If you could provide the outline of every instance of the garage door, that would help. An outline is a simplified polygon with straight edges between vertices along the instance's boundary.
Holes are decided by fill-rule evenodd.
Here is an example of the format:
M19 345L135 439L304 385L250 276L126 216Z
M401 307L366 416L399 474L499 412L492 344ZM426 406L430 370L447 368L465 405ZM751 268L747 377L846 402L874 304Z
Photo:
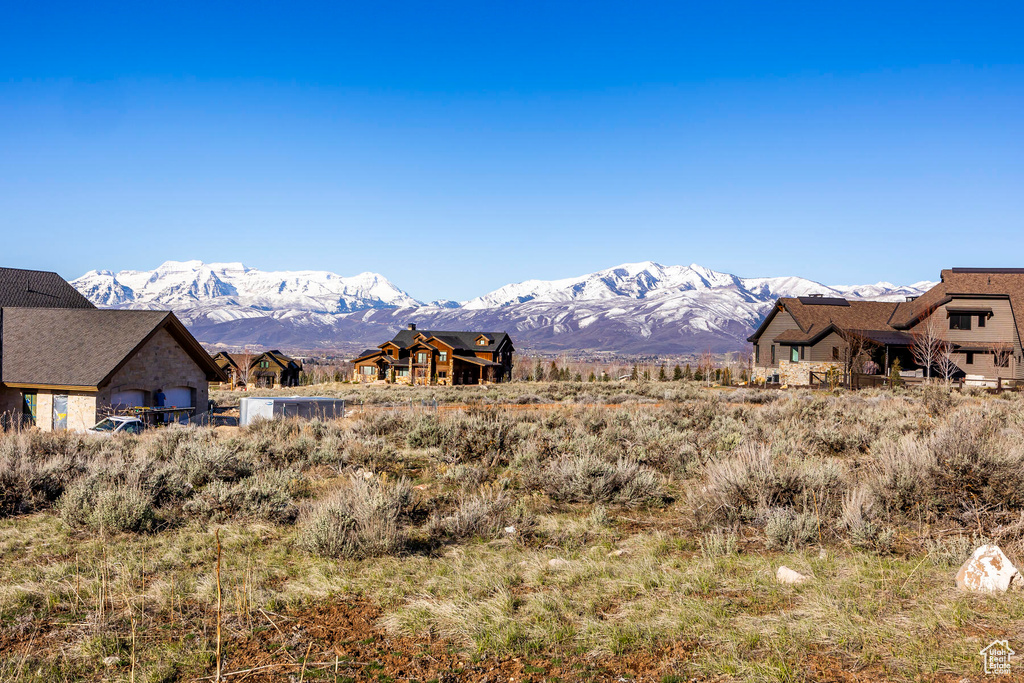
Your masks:
M127 390L114 393L111 402L113 406L126 407L140 407L145 405L145 393L141 390Z
M165 397L165 407L193 407L192 396L192 389L185 387L173 387L164 389Z

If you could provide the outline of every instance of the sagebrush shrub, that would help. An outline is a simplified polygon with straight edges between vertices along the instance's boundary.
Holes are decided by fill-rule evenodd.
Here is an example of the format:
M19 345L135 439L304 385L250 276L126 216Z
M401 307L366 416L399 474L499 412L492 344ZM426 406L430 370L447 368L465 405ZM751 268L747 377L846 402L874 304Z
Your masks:
M620 458L612 462L591 454L555 459L543 470L541 483L548 494L554 500L564 502L581 502L612 503L633 506L662 502L663 497L663 478L659 473L628 458Z
M298 509L292 494L303 487L303 476L293 470L270 470L230 483L226 481L216 480L205 486L184 504L183 512L188 516L207 521L221 522L234 518L247 518L279 523L292 523L298 515Z
M308 550L324 557L345 558L358 558L394 554L402 550L406 544L407 531L401 523L412 500L410 484L404 479L392 481L382 477L369 479L353 476L346 485L304 511L301 523L300 543Z
M818 526L815 516L808 512L797 512L790 508L781 508L777 507L766 510L764 522L764 531L766 546L770 549L783 549L790 550L807 544L818 538Z
M510 492L493 487L487 487L474 493L460 495L454 509L447 514L435 514L425 528L428 538L440 538L446 540L462 540L475 537L489 538L501 535L508 526L514 528L515 533L522 534L532 523L532 519L521 500L517 500Z
M154 517L151 497L137 487L125 484L107 481L97 478L78 480L69 486L58 501L58 511L63 521L69 526L113 533L147 531L152 524Z

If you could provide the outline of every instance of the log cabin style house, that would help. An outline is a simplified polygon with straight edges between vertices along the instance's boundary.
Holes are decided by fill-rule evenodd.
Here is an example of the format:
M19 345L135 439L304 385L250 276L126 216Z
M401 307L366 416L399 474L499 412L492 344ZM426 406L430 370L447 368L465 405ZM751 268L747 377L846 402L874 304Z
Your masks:
M749 340L753 345L753 379L799 386L814 384L831 368L862 374L888 375L896 359L905 376L943 376L943 372L935 364L926 370L914 357L915 337L920 339L926 331L938 337L940 345L948 352L950 378L981 386L1018 386L1024 383L1024 348L1021 343L1024 320L1024 268L952 268L941 271L941 281L920 296L897 302L857 301L819 296L780 298Z
M354 381L410 384L466 385L504 382L511 378L513 345L508 333L417 330L415 324L410 324L408 328L397 333L393 339L380 345L377 349L364 350L354 361Z
M246 389L252 387L277 388L298 386L303 367L302 362L287 355L278 350L254 353L237 353L219 352L212 357L224 374L230 378L230 382L220 384L222 389ZM242 370L242 366L248 364L248 372Z

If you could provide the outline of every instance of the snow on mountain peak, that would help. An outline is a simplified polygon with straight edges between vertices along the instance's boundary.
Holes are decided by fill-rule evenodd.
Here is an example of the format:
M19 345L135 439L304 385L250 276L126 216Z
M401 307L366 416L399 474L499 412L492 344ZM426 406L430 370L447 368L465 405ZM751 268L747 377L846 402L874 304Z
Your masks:
M100 307L171 308L206 342L289 344L303 348L343 341L369 343L412 321L432 329L504 329L535 348L589 348L627 352L672 352L714 344L718 348L738 348L777 298L820 294L866 300L898 300L921 293L935 283L923 282L901 287L884 281L871 285L826 285L799 277L742 278L696 264L667 266L653 261L627 263L575 277L512 283L463 303L442 299L424 305L374 271L345 276L326 271L262 271L237 263L207 263L192 261L167 261L151 271L90 271L71 283Z
M91 271L71 283L98 305L180 309L201 304L216 303L226 306L245 306L260 310L295 309L327 313L338 313L369 308L420 305L417 301L379 274L367 272L348 278L325 271L294 271L266 272L246 267L240 263L204 263L198 260L184 261L167 261L151 271Z

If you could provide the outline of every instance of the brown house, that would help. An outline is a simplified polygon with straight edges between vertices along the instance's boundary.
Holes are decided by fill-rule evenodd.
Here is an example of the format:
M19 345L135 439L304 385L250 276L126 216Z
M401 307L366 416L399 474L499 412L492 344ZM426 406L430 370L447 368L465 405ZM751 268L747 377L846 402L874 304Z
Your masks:
M354 359L354 380L362 382L375 382L454 385L495 383L511 379L513 347L510 337L505 332L443 331L417 330L415 324L410 324L407 329L401 331L390 341L380 345L377 349L368 349Z
M1019 325L1024 324L1024 268L954 268L941 271L941 281L921 296L901 302L852 301L817 296L780 299L749 340L754 346L754 377L794 385L811 384L814 378L832 367L846 367L852 343L863 350L853 370L888 374L896 358L904 372L923 376L925 369L913 360L914 338L927 328L935 332L955 365L953 376L982 385L1014 385L1024 380L1024 353ZM938 368L931 367L926 374L939 375Z
M231 353L221 352L214 355L213 359L224 374L230 378L230 386L237 388L244 388L248 377L248 384L255 387L280 388L298 386L303 366L301 362L284 354L276 349L256 354ZM248 375L241 368L248 363Z
M193 407L197 413L207 412L208 381L222 379L219 368L171 311L98 310L57 274L0 268L0 414L5 415L4 424L24 420L46 430L57 429L85 430L95 424L100 416L122 408L154 405L158 391L164 393L164 406Z

